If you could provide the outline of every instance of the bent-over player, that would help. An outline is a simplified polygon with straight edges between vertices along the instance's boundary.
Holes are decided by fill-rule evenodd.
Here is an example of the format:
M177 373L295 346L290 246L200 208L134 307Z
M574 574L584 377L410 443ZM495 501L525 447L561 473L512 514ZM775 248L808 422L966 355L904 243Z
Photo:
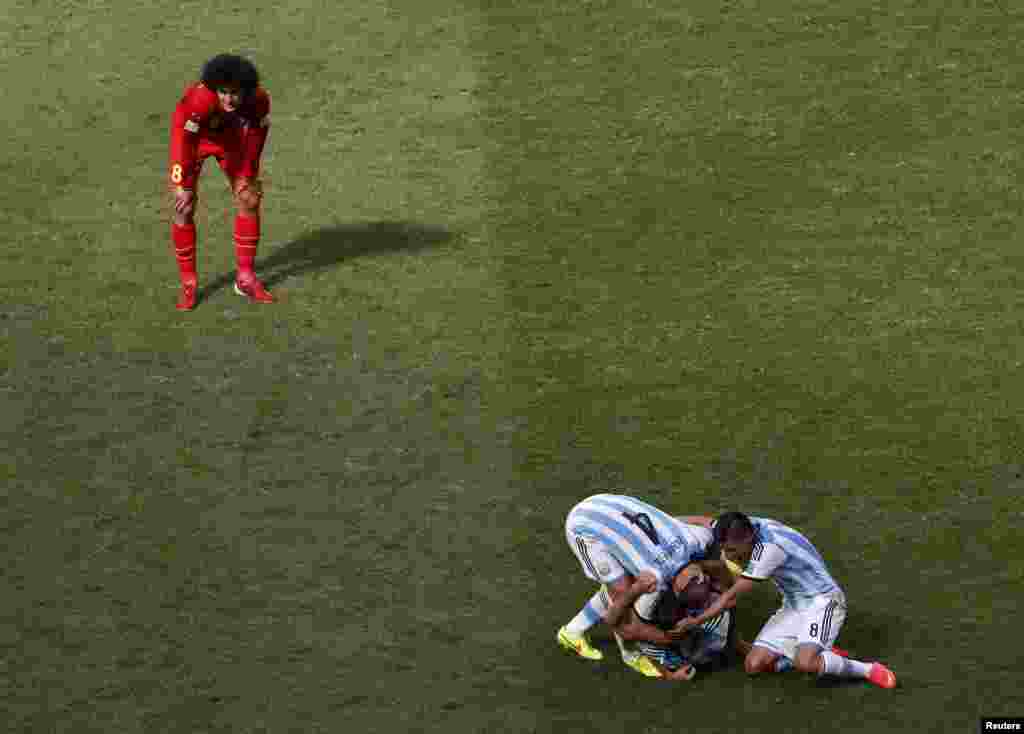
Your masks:
M693 561L703 558L714 536L708 528L689 525L653 506L633 497L611 494L599 494L581 501L568 513L565 528L567 542L579 561L586 576L604 587L608 596L606 605L599 593L566 625L559 630L556 637L559 645L589 659L602 659L602 653L591 645L585 634L589 627L601 620L608 621L622 647L624 661L637 671L650 677L660 677L661 673L646 656L626 649L621 643L642 641L672 646L683 633L666 632L648 622L661 595L681 581L678 577L681 570Z
M269 130L270 98L260 84L259 74L251 62L239 56L224 54L211 58L202 68L199 81L188 86L174 109L171 122L169 178L174 196L171 232L181 283L181 293L176 307L181 311L195 308L197 297L196 247L197 236L194 214L198 198L199 175L206 157L214 157L227 177L237 209L234 224L234 238L237 267L234 291L254 302L270 303L275 300L255 275L254 263L260 236L260 211L262 188L258 178L261 157Z

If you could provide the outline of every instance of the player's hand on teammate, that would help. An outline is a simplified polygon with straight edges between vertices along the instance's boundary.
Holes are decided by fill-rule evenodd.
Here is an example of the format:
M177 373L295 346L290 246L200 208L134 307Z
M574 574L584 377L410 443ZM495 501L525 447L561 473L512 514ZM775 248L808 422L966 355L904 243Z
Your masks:
M639 595L651 593L657 589L658 581L657 577L653 572L647 571L642 571L634 580L632 587L633 592Z
M691 681L696 677L696 668L690 664L685 664L678 669L664 674L662 676L670 680Z
M698 626L697 618L691 617L685 617L677 623L668 634L674 639L680 639L686 636L694 627Z

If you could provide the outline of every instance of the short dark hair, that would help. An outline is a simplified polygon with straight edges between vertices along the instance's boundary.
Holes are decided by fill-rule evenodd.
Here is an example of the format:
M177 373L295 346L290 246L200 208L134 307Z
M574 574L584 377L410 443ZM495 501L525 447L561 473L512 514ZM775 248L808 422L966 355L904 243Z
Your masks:
M220 54L208 60L203 66L200 73L200 79L205 86L213 90L227 86L233 87L237 86L244 95L251 94L260 84L259 74L254 64L243 57L231 54Z
M748 537L754 535L756 531L752 522L748 516L743 513L733 511L722 514L715 523L714 528L715 544L720 545L731 538Z
M666 590L659 598L653 611L652 625L666 632L670 630L685 616L687 611L685 603L670 590Z

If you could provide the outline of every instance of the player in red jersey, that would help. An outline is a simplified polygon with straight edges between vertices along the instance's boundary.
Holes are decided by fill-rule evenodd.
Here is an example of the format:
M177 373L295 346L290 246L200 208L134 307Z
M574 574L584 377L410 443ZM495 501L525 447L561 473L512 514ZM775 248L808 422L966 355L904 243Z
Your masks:
M174 196L172 236L183 287L176 308L189 311L196 306L196 228L194 220L199 175L205 158L214 156L229 180L237 210L234 227L237 273L234 290L254 302L269 303L275 300L255 275L254 262L260 235L260 210L262 187L258 178L261 156L269 130L270 98L260 84L258 71L251 62L238 56L223 53L207 61L202 68L199 82L188 86L175 108L171 123L169 176Z

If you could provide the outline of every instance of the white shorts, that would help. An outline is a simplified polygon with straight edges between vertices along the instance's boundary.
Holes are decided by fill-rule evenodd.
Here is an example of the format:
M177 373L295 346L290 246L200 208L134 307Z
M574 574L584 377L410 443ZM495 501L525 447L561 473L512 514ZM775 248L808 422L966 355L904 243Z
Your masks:
M628 572L622 565L607 549L603 542L595 538L573 532L567 526L566 531L567 542L580 562L587 577L601 584L610 584L625 576Z
M810 605L796 609L784 604L765 624L752 644L767 649L791 660L795 660L796 648L802 645L814 645L828 650L834 645L846 617L847 608L845 596L840 592L816 597Z

